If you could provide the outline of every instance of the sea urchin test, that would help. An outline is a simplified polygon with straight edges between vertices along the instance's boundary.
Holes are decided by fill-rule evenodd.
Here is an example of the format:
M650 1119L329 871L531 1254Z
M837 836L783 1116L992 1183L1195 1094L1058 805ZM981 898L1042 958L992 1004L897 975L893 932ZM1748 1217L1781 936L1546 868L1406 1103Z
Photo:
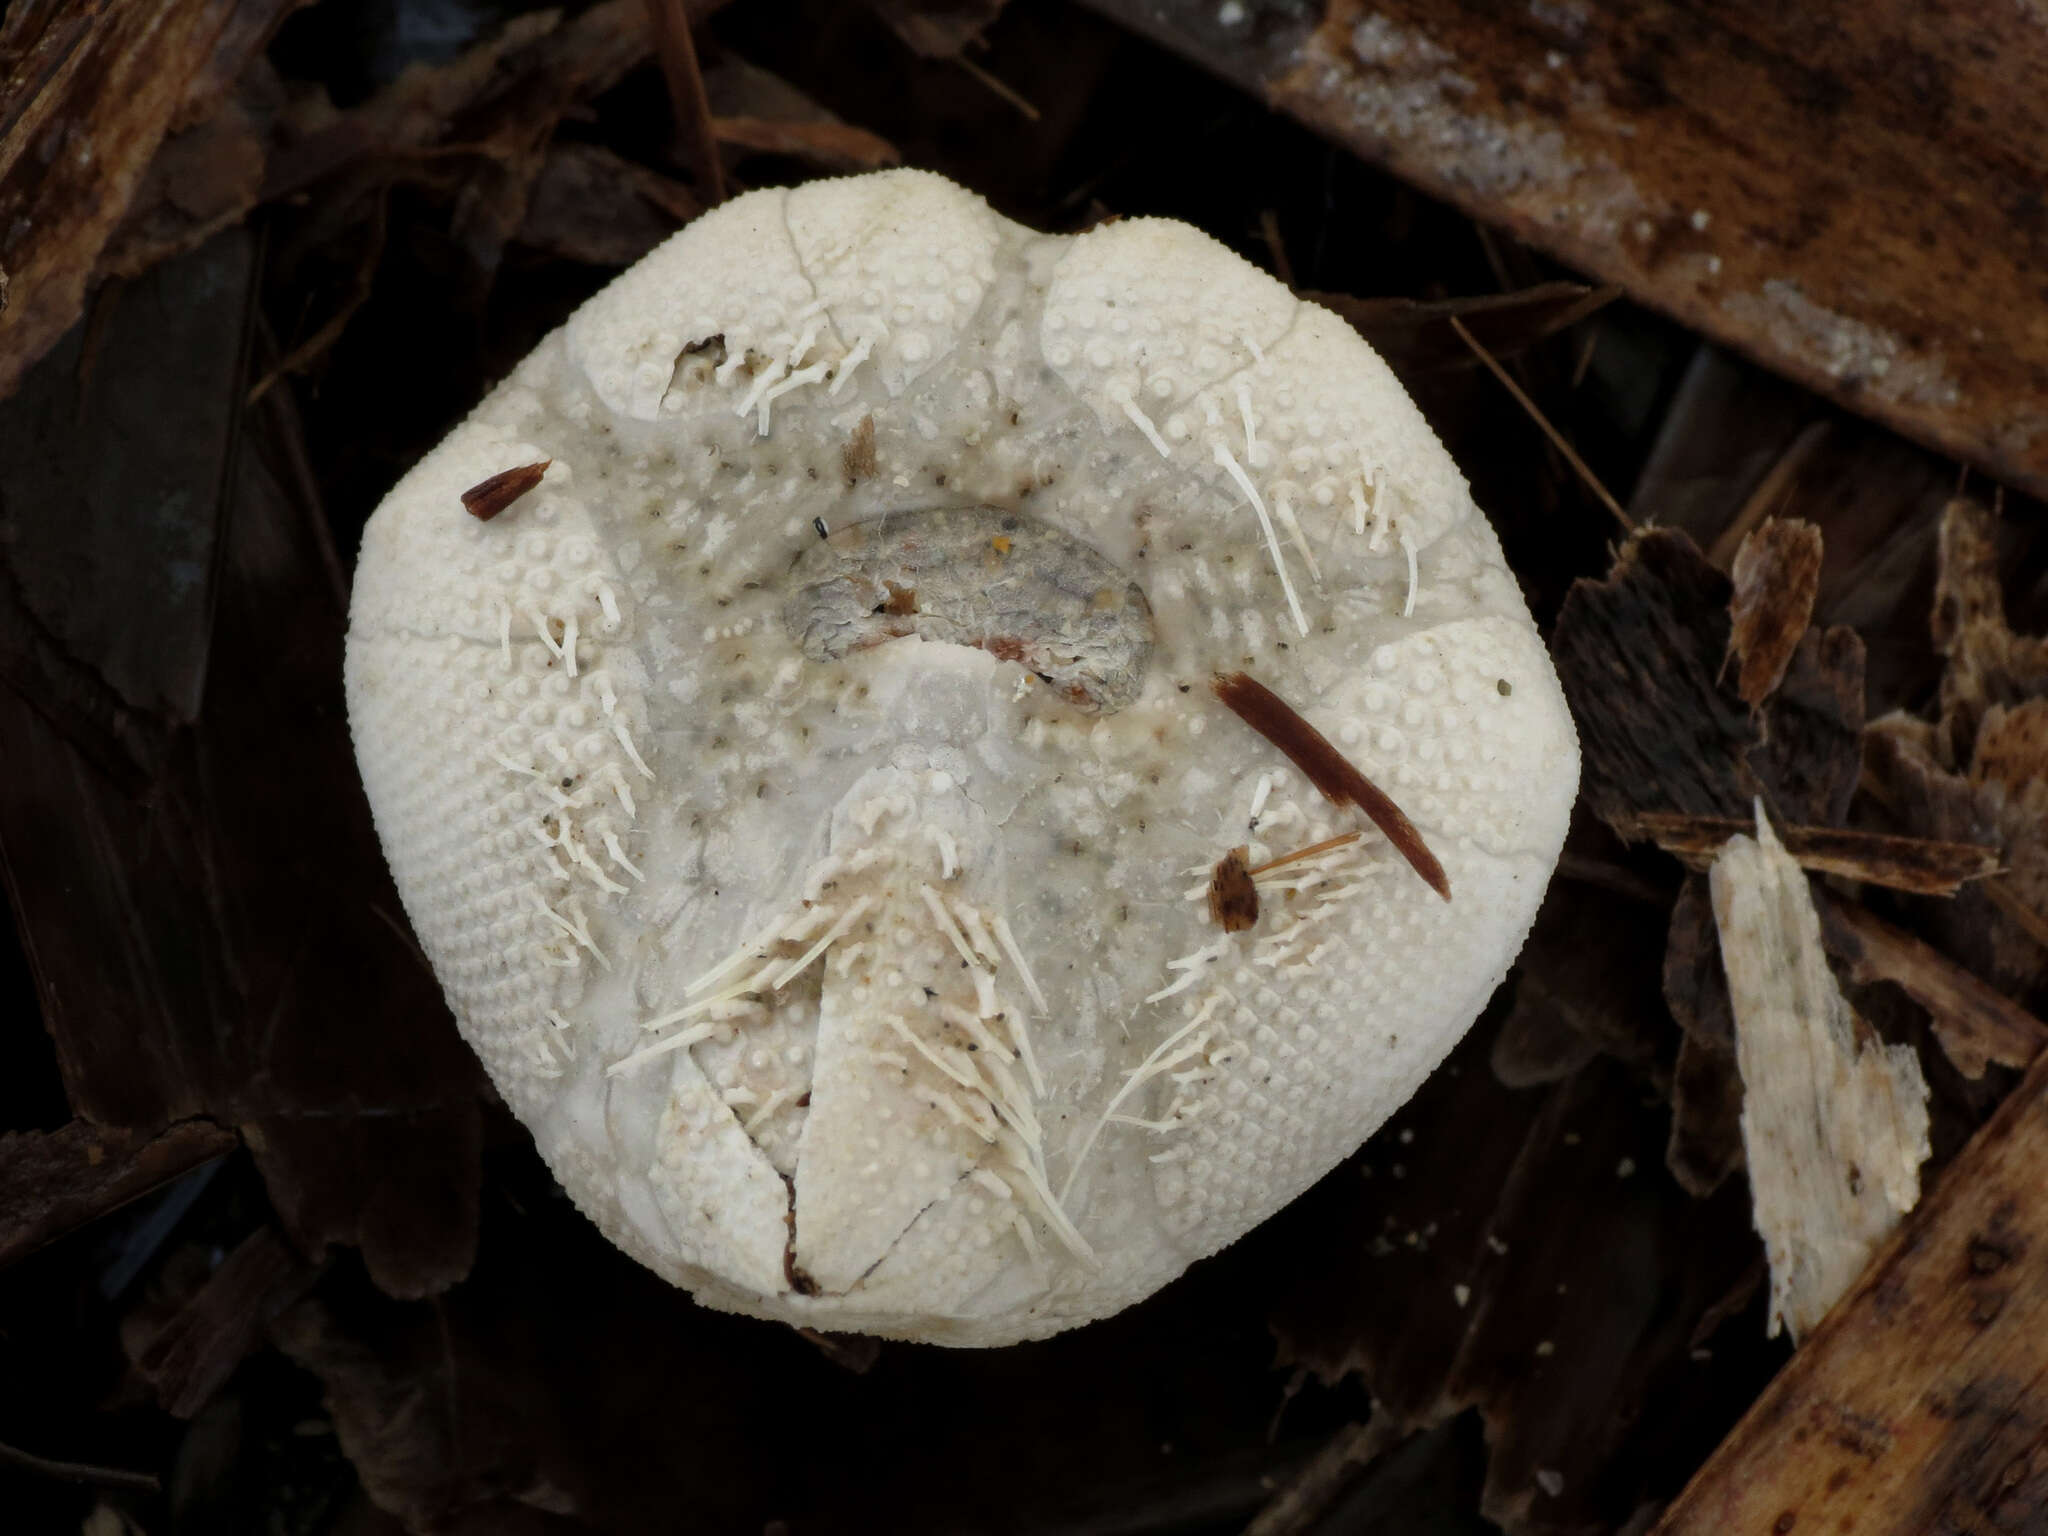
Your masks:
M463 1031L570 1195L611 1240L709 1305L821 1328L976 1346L1041 1336L1118 1311L1273 1214L1383 1123L1467 1029L1524 938L1561 844L1577 775L1576 739L1545 651L1466 483L1385 367L1353 331L1186 225L1134 218L1065 238L1033 234L936 176L895 172L750 194L702 217L588 302L394 489L367 528L353 601L346 681L359 762L399 891Z

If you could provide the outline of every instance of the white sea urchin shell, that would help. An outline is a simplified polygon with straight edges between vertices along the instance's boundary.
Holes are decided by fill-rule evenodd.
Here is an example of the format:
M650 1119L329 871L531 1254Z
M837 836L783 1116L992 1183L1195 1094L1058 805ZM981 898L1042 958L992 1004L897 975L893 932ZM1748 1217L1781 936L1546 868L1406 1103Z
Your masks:
M1185 225L1135 218L1067 239L1034 235L934 175L896 172L747 195L697 221L591 300L391 493L367 529L355 592L346 681L362 772L401 894L463 1030L571 1195L613 1241L708 1304L800 1324L975 1346L1045 1335L1120 1310L1292 1200L1394 1111L1469 1025L1519 947L1559 850L1576 781L1576 740L1544 648L1463 479L1385 367L1350 329ZM1202 901L1209 866L1239 843L1258 862L1360 826L1219 705L1207 680L1241 668L1289 699L1409 814L1448 872L1454 899L1441 901L1376 833L1262 876L1259 922L1225 935ZM465 514L461 493L495 473L546 459L545 479L490 522Z

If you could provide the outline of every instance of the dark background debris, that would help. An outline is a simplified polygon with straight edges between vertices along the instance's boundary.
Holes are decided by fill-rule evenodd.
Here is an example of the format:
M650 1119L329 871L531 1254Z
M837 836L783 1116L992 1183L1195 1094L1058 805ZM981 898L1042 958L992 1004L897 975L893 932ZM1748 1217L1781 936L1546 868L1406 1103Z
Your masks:
M1756 806L1847 855L1817 888L1843 985L1874 1030L1918 1047L1933 1087L1937 1169L1992 1111L2041 1042L2048 944L2048 553L2039 506L1776 377L1646 309L1516 239L1362 163L1168 49L1068 0L604 0L545 9L517 0L17 0L0 23L0 741L0 853L13 916L0 961L0 1501L10 1529L347 1535L624 1532L1426 1533L1642 1531L1786 1359L1762 1334L1763 1256L1749 1224L1731 1018L1703 879L1656 845ZM1386 354L1467 470L1555 651L1586 749L1585 796L1523 960L1471 1035L1410 1106L1302 1201L1141 1308L1047 1343L979 1354L819 1337L705 1312L613 1251L566 1203L456 1037L378 857L340 714L339 659L351 552L376 500L512 364L608 278L720 198L750 187L901 162L943 171L1026 223L1068 232L1120 214L1185 217L1346 317ZM1314 4L1145 6L1259 67L1314 30ZM1845 878L1878 862L1973 876L1951 897ZM1487 365L1492 360L1574 453L1575 467Z

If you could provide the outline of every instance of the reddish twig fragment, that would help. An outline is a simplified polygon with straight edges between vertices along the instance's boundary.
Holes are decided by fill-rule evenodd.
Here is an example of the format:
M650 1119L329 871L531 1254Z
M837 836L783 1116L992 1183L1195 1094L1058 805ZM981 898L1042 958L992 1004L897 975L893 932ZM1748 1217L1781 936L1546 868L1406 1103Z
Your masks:
M1444 900L1450 900L1449 878L1414 826L1396 804L1285 701L1244 672L1213 677L1211 685L1218 698L1242 720L1281 751L1333 803L1360 808L1417 872Z
M463 493L461 499L466 510L482 522L491 520L522 496L540 484L546 471L552 463L551 459L507 469L487 478Z
M1208 896L1211 918L1227 933L1236 933L1252 927L1259 916L1259 898L1248 868L1248 846L1239 846L1231 850L1213 867Z

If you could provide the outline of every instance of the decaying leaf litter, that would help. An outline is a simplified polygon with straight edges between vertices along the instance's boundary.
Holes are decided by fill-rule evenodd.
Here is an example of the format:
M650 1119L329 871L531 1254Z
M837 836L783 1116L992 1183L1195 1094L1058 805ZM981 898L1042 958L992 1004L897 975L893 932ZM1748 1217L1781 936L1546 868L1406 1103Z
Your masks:
M2034 508L1742 364L1367 169L1086 12L1060 5L603 4L561 12L477 7L424 56L351 8L155 0L77 20L51 4L8 12L6 312L0 690L14 762L0 828L16 921L0 1193L0 1352L17 1391L0 1411L0 1471L13 1505L68 1530L101 1507L109 1529L558 1530L849 1530L1623 1530L1674 1496L1786 1357L1763 1333L1769 1281L1742 1171L1743 1078L1704 864L1764 806L1810 883L1833 974L1863 1027L1916 1055L1929 1086L1930 1186L2036 1053L2048 966L2040 712L2048 693ZM1566 860L1518 970L1464 1046L1384 1132L1294 1208L1134 1313L1042 1345L971 1356L800 1336L702 1312L613 1253L568 1209L455 1040L375 855L339 716L338 656L347 566L362 517L393 478L580 298L723 192L896 161L938 168L1051 230L1147 211L1187 217L1337 307L1389 356L1474 481L1556 652L1587 750L1586 789ZM101 154L38 177L26 152L89 131ZM1483 350L1584 460L1576 469L1475 356ZM161 68L138 85L113 48L154 24ZM673 44L677 13L694 26L695 83ZM1626 495L1627 533L1585 480Z

